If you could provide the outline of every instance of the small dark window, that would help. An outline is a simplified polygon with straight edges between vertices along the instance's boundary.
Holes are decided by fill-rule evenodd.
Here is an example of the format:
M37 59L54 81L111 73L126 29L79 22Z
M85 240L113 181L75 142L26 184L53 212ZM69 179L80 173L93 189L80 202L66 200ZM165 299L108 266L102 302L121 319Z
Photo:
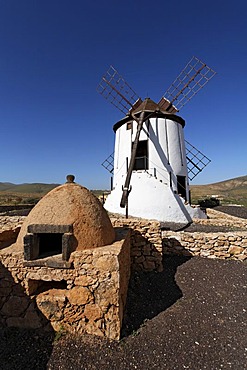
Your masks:
M142 141L139 141L137 147L136 157L135 159L134 170L147 170L148 168L148 141L146 140Z
M132 130L132 122L127 122L126 127L127 130Z

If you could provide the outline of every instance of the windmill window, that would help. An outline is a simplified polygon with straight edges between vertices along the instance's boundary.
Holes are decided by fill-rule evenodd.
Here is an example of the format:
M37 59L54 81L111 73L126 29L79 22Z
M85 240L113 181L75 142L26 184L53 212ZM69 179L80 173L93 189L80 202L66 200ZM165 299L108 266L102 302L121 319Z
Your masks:
M139 141L137 147L135 162L133 170L146 170L149 168L148 165L148 141L146 140L142 140L144 141Z
M126 127L127 130L132 130L132 122L127 122Z

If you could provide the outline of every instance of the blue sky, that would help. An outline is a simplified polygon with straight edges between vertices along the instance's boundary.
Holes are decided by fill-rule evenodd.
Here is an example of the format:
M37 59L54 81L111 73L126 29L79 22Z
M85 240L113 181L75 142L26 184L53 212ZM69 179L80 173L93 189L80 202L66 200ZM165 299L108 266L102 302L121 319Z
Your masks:
M123 1L43 0L0 0L0 182L22 183L26 182L63 183L67 174L74 173L77 182L91 189L110 188L109 173L100 165L113 150L114 142L113 124L121 118L123 114L96 92L96 86L111 63L142 98L149 97L157 102L192 56L197 56L218 73L179 113L186 121L185 138L213 161L191 184L213 183L247 174L247 92L247 3L242 0L231 1L210 0L206 2L174 0L141 1L127 0Z

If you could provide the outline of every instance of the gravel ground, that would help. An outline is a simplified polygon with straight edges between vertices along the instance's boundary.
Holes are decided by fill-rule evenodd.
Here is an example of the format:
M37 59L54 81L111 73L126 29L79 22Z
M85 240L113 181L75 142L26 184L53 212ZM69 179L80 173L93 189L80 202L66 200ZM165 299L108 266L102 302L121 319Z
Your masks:
M196 257L192 258L171 256L164 259L164 273L135 273L131 279L127 305L127 310L123 330L123 338L120 342L110 341L106 339L87 335L81 336L66 335L54 340L54 336L43 332L27 331L22 331L15 329L2 331L0 337L0 369L6 370L23 369L73 370L86 369L104 370L153 369L206 369L210 370L225 369L243 370L247 369L246 306L247 265L241 262L206 259Z
M233 224L230 226L225 225L225 226L203 224L192 223L192 224L185 228L184 227L184 231L189 232L205 232L203 233L212 232L220 232L239 231L246 231L246 228L243 226L235 225ZM246 207L238 206L218 206L213 208L214 210L222 212L227 214L233 216L240 218L247 219L247 209Z
M0 370L7 370L64 370L73 369L96 370L161 369L168 370L185 369L196 370L203 369L210 370L227 369L242 370L247 369L247 361L246 310L247 264L242 262L211 259L196 257L192 258L173 256L167 256L164 260L164 271L160 273L134 273L131 278L121 341L117 342L98 337L86 335L81 336L63 335L59 338L52 333L13 329L5 329L0 331Z
M247 219L247 209L246 207L238 206L218 206L214 208L214 209L224 213L226 213L233 216L242 218Z
M125 321L123 334L127 335L119 344L102 339L66 337L55 344L48 365L48 370L57 369L151 369L215 369L247 369L246 311L246 265L242 263L233 261L210 260L199 258L170 257L165 259L165 269L163 273L135 274L133 278L128 299L127 312L128 316Z

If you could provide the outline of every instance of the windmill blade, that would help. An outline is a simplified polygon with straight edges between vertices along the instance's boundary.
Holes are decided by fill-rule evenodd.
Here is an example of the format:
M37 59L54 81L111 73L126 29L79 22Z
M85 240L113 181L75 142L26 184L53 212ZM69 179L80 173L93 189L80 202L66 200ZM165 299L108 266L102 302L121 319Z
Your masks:
M196 95L209 81L216 73L216 72L196 57L194 56L188 63L179 75L167 90L164 95L158 104L169 112L174 109L178 111Z
M114 167L114 152L108 156L103 162L101 165L105 168L108 172L113 173Z
M128 84L112 65L103 77L96 90L107 100L125 114L134 107L137 100L140 100L139 96L135 92Z
M187 141L185 139L186 147L186 156L187 162L188 176L190 180L192 180L212 161L195 147Z

